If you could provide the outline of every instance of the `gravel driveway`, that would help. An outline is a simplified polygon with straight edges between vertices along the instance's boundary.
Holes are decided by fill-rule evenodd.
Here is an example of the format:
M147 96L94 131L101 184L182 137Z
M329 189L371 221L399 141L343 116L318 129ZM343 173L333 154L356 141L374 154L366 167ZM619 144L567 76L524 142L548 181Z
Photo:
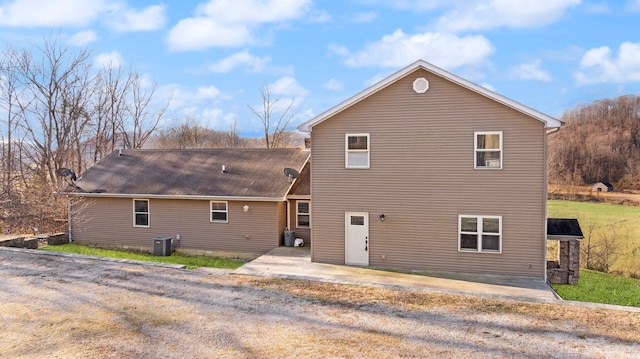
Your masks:
M230 275L228 271L207 269L185 270L37 254L21 251L0 250L0 358L341 358L474 357L637 358L640 351L640 314L537 303L526 303L333 284L258 278Z

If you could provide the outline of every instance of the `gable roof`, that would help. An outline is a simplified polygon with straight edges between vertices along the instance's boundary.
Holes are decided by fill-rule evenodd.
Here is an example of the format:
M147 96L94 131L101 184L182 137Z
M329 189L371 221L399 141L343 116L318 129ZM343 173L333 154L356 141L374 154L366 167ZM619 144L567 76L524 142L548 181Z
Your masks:
M310 198L311 189L310 188L310 182L311 172L310 174L311 161L309 161L300 172L298 179L294 182L292 187L289 193L288 198L295 198L299 199L304 198Z
M563 122L501 95L486 88L455 75L431 64L423 60L418 60L412 64L398 71L357 94L298 126L298 130L305 132L311 132L312 127L379 91L409 74L419 69L423 69L488 98L545 123L545 128L557 128L563 126Z
M204 198L266 200L283 200L292 185L282 171L287 166L301 171L309 157L309 152L299 149L196 149L194 150L122 150L121 155L116 150L85 172L75 184L84 190L73 194L83 196L128 197L136 196L170 198Z

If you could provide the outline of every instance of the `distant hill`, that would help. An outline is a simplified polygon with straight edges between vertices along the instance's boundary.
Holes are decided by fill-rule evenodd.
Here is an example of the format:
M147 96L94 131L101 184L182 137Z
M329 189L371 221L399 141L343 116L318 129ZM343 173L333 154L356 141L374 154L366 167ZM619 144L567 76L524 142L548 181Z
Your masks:
M640 95L626 95L613 99L597 100L590 104L580 105L564 114L560 119L567 124L559 131L549 137L549 174L551 183L562 184L586 185L601 181L614 183L616 189L640 189Z

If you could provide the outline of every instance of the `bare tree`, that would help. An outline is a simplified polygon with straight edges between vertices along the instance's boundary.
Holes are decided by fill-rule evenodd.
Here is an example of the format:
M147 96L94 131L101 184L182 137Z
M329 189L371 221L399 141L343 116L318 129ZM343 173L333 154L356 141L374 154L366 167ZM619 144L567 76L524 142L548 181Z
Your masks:
M144 86L141 76L134 71L131 75L130 101L128 109L128 113L131 119L132 125L130 136L125 136L124 140L126 147L135 149L142 148L145 143L157 128L160 121L171 102L171 98L167 99L165 105L155 112L152 108L152 101L157 88L157 84L153 83L148 87ZM126 130L126 124L122 123L123 133L129 134Z
M67 160L71 157L68 149L79 141L78 137L90 122L84 111L88 100L91 96L89 51L85 49L74 53L65 48L54 38L35 48L41 58L37 59L25 49L22 54L17 69L25 87L26 96L32 99L31 103L23 108L30 120L22 122L22 129L27 133L29 142L33 147L34 159L44 183L58 184L58 179L54 172L58 168L67 166Z
M252 113L259 118L263 126L265 144L267 148L276 148L283 146L283 135L290 122L297 113L292 110L296 99L292 99L283 107L279 106L281 97L273 98L271 89L268 84L264 84L260 90L262 101L262 109L257 109L248 104L248 106Z
M92 137L90 145L90 164L95 163L111 152L115 150L122 136L121 129L126 117L127 105L127 94L129 90L132 77L123 75L121 66L115 67L110 65L103 68L96 77L96 94L93 100L93 106L91 114L92 120Z

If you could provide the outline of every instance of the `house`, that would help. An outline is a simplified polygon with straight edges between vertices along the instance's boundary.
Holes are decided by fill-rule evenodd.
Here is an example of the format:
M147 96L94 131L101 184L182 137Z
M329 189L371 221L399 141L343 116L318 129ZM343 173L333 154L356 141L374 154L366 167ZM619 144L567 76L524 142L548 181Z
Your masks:
M562 127L562 122L428 63L419 60L299 126L299 130L310 133L311 152L297 149L265 150L128 150L112 154L85 172L76 184L83 190L73 194L74 201L70 212L72 240L82 243L150 248L155 236L173 237L180 250L210 253L264 253L280 245L285 229L295 230L295 235L311 243L311 260L317 262L411 270L482 273L545 278L547 227L547 135Z
M501 274L545 278L546 271L547 134L558 129L562 122L423 61L417 61L301 125L298 129L310 133L312 145L311 199L310 216L312 245L311 260L318 262L413 270Z
M591 188L592 191L597 192L611 192L615 189L614 188L612 184L608 182L596 182Z
M301 232L308 231L309 220L302 217L302 208L308 207L309 193L304 193L305 185L299 182L309 181L308 177L289 178L282 172L287 167L306 174L303 170L309 158L309 152L301 149L214 149L210 150L124 150L114 152L86 171L76 183L79 189L71 193L70 230L74 242L93 245L145 249L150 249L154 237L171 237L179 250L189 252L250 257L265 253L280 245L283 230L301 225Z

